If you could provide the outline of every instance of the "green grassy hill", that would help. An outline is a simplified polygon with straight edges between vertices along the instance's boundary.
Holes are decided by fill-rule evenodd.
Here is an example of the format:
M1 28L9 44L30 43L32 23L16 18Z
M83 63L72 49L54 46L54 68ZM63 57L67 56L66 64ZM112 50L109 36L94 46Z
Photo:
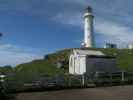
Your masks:
M15 67L13 70L16 74L14 78L16 80L20 83L25 82L27 82L38 79L39 77L43 77L47 75L51 76L55 76L61 74L68 73L68 70L69 56L72 49L65 49L56 52L52 54L45 55L44 58L45 59L35 60L34 61L27 63L21 64ZM133 50L125 49L109 49L97 48L92 50L97 50L101 51L107 55L112 56L116 56L117 62L117 66L121 69L129 72L133 72ZM58 68L57 65L58 62L62 62L62 64L63 64L61 68ZM0 71L2 71L1 69Z
M117 65L120 69L132 72L133 70L133 49L129 50L130 49L109 49L97 48L95 49L90 49L93 50L97 50L101 51L107 55L110 56L115 56L117 61ZM58 51L52 54L46 55L42 61L47 62L51 64L55 65L57 62L64 61L64 65L63 67L66 71L68 68L69 56L72 49L67 49L59 51Z
M68 72L68 68L69 56L72 49L66 49L64 50L58 51L52 54L50 54L45 56L44 59L39 60L35 60L31 62L23 64L16 66L15 70L19 77L20 76L27 75L27 77L22 77L28 79L28 77L35 77L35 78L39 76L40 75L46 74L50 75L54 75L66 72ZM103 52L107 55L112 56L116 56L117 61L117 65L120 69L132 72L133 70L133 50L125 49L106 49L99 48L95 49L92 50L99 50ZM61 69L57 68L57 62L63 62L63 65Z

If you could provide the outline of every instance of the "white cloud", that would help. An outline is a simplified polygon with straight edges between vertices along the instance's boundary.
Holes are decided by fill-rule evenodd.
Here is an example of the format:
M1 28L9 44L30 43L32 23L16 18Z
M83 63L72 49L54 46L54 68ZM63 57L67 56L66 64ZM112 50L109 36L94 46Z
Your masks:
M27 50L23 50L20 48L16 46L9 44L1 44L0 47L0 66L10 65L15 66L15 65L31 61L35 59L43 58L42 57L42 56L38 54L32 53L34 52L30 52Z
M132 40L133 35L133 31L131 27L120 24L117 23L104 20L97 20L97 22L95 24L95 32L102 34L100 35L105 35L107 36L109 41L114 42L120 45L122 44L123 47L123 43L126 45L131 42L133 42L133 38ZM106 39L105 39L106 41L108 40Z
M52 20L59 22L63 24L71 25L73 26L77 26L80 27L78 26L82 27L83 26L82 15L78 13L73 13L75 12L71 13L58 13Z

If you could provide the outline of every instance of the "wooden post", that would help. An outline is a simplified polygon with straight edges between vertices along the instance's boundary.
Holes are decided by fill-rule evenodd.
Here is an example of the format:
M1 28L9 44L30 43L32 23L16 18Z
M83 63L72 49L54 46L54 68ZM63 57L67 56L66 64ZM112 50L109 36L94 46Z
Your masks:
M85 77L83 73L82 78L82 85L84 88L85 84Z
M70 77L68 77L69 81L68 86L71 87L71 75L67 75Z
M110 81L112 87L112 73L110 73L110 77L111 83Z
M122 71L122 79L121 79L124 83L125 80L125 76L124 78L125 74L124 76L124 71Z
M121 74L122 74L121 80L122 84L124 84L125 78L125 74L124 76L125 72L123 70Z

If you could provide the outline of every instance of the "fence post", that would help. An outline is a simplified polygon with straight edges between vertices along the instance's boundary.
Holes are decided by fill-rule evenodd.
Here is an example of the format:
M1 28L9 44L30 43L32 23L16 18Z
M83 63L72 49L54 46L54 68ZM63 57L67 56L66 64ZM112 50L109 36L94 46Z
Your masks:
M123 84L125 80L125 74L124 76L125 72L123 70L121 74L122 74L122 80L121 78L122 84Z
M83 73L82 78L82 85L84 88L85 84L85 77Z
M110 77L111 83L110 81L112 87L112 73L110 73Z
M68 84L70 88L71 86L71 76L70 74L68 78L69 80L69 84Z

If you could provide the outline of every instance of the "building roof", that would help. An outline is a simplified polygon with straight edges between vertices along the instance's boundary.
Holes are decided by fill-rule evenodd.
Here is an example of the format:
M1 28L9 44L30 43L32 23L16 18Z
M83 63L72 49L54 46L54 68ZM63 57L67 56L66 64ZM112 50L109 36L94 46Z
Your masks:
M73 49L73 54L76 55L84 55L88 56L86 55L97 56L104 56L105 54L103 52L94 50L85 50L77 49Z

